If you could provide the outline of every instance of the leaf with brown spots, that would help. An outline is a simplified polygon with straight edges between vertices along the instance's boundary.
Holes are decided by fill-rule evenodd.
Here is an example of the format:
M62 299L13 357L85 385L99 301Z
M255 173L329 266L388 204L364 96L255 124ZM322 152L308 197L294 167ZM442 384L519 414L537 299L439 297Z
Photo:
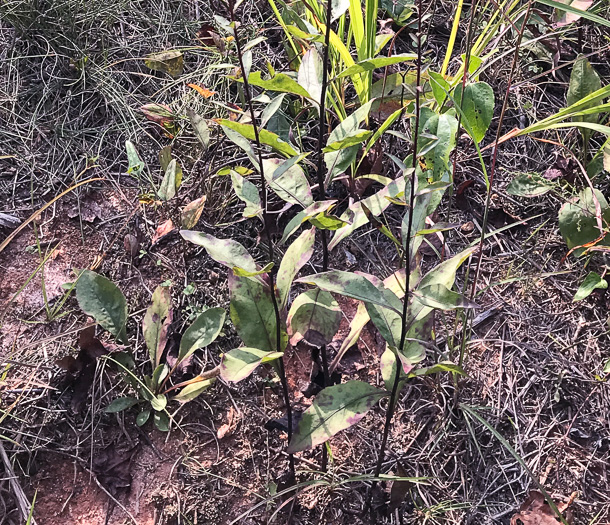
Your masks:
M387 395L384 391L380 390L365 382L353 380L346 383L325 388L316 398L313 404L304 412L291 441L288 447L288 453L293 453L310 449L321 443L325 442L339 432L359 422L370 409L383 397Z
M154 369L159 366L161 357L166 346L169 327L172 321L173 313L171 307L171 297L169 288L158 286L154 292L152 298L152 303L147 310L142 323L143 334L149 353L150 358Z
M510 525L556 525L560 522L554 511L545 499L544 495L537 491L533 490L521 506L520 511L511 518ZM567 510L565 514L565 520L568 524L572 524L572 513L568 508L572 503L576 497L577 493L573 493L566 503L557 504L557 508L562 514Z
M206 200L206 196L205 195L188 204L182 211L181 216L182 227L186 229L190 229L194 228L197 224L200 218L203 211Z

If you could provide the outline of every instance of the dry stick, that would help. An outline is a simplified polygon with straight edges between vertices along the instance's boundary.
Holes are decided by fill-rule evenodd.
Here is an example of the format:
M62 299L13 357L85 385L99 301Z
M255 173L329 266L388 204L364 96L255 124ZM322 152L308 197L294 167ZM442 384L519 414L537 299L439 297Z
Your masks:
M407 334L407 318L409 299L411 256L410 252L411 240L411 232L413 220L413 207L415 196L415 188L417 161L417 151L419 131L420 115L421 72L422 66L421 34L422 28L422 11L421 0L417 0L418 23L417 36L417 59L415 107L415 121L413 143L413 173L411 177L408 218L408 231L404 253L403 265L405 269L405 295L403 305L401 334L400 343L398 351L401 351L405 343ZM381 472L384 455L396 402L401 376L400 372L401 362L397 355L395 356L396 366L394 381L386 413L386 417L380 449L373 477L378 478ZM366 507L372 511L371 504L373 491L378 481L373 481L367 500Z
M326 21L326 28L322 67L323 67L322 87L319 108L319 128L317 146L317 177L319 197L320 201L326 200L325 181L325 175L323 171L323 145L325 126L325 103L328 80L330 36L331 29L332 7L332 0L327 0ZM331 380L329 372L327 348L325 344L320 347L320 354L322 362L323 374L323 383L324 387L331 386ZM328 263L329 255L327 233L325 229L320 230L321 237L323 258L322 265L322 272L328 271ZM328 455L326 444L322 444L322 460L321 469L324 473L327 469Z
M237 23L235 13L235 0L228 0L229 9L232 23L237 53L243 77L244 91L250 114L256 144L261 182L261 202L263 214L264 231L267 238L269 257L271 263L274 259L274 253L267 206L267 186L264 174L261 143L250 88L243 61L242 50L237 30ZM279 374L286 408L288 432L288 443L292 440L293 426L292 411L283 357L277 359ZM271 295L275 315L276 327L276 348L280 352L281 344L281 318L275 290L275 268L269 272ZM294 455L289 453L289 468L293 478L295 474Z
M507 108L513 79L518 64L519 56L519 52L522 40L531 10L532 0L528 0L527 9L523 21L522 26L517 38L513 60L500 116L498 124L492 157L492 161L489 174L489 181L480 238L478 260L471 290L471 300L474 300L482 262L485 237L485 232L487 228L488 216L497 161L498 146L502 131L503 122ZM459 365L463 367L466 340L470 330L464 330L461 343ZM466 313L465 326L467 326L470 320L470 311Z

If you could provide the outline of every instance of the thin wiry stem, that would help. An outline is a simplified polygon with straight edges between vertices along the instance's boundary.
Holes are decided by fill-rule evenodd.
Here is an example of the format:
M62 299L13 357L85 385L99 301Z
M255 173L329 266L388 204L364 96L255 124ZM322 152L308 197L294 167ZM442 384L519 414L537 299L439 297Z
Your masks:
M488 214L490 205L497 160L499 141L501 137L503 123L507 108L513 80L519 61L519 53L523 37L527 24L531 10L532 0L529 0L521 28L518 34L512 63L502 107L498 123L495 142L494 144L487 188L486 200L479 244L478 256L474 278L472 284L470 298L474 300L476 293L478 280L480 275L485 237L488 221ZM459 365L462 366L465 358L465 346L470 330L464 330L462 339L460 352ZM471 317L470 311L466 313L465 326L468 326Z
M237 53L243 77L244 91L252 123L256 146L261 180L261 204L263 215L264 231L267 238L269 258L270 262L274 262L274 247L272 241L267 202L267 185L264 173L261 142L249 83L244 65L242 49L237 30L237 22L235 14L235 5L234 0L229 0L229 9L232 22ZM286 406L288 434L288 442L292 440L293 429L292 406L291 408L288 386L283 359L281 356L278 360L278 369L283 392L284 401ZM275 291L275 269L269 272L269 278L276 325L276 349L281 352L281 319L279 307ZM289 468L293 478L295 473L294 456L289 453Z
M402 350L406 340L408 328L407 318L408 312L411 265L411 233L413 221L413 212L415 196L415 188L417 161L417 156L420 116L421 73L422 67L422 52L421 45L422 23L422 11L421 0L417 0L418 23L417 36L417 50L415 108L415 124L414 128L412 162L413 171L411 178L408 213L408 226L406 239L404 239L405 245L403 265L405 269L405 295L403 304L401 334L398 352ZM400 371L401 363L397 355L395 356L396 362L395 376L387 409L381 444L374 474L375 479L380 476L390 427L396 404L401 375ZM368 496L367 507L370 506L373 490L378 482L374 481Z
M317 163L316 170L318 186L319 200L322 201L326 200L326 195L324 165L323 145L326 121L325 115L326 111L325 106L328 81L329 57L331 24L332 10L332 0L327 0L326 19L326 29L322 65L323 70L322 79L321 94L319 104L319 125L317 145ZM331 386L331 380L329 372L328 357L326 345L322 345L320 349L320 355L322 363L323 375L323 383L324 387ZM320 234L322 246L322 271L326 272L328 269L329 255L327 234L326 230L321 229ZM328 455L326 445L322 444L322 461L321 470L326 471L328 459Z

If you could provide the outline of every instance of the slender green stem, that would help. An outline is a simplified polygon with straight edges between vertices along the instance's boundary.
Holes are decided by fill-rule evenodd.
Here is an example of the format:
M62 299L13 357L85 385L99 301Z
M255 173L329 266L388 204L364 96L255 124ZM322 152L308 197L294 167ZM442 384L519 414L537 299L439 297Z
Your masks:
M267 186L263 168L262 147L250 88L245 69L241 44L238 35L234 0L228 0L229 9L233 28L236 48L241 70L243 74L243 82L244 92L252 123L256 146L261 180L261 205L263 212L264 233L267 238L269 258L270 262L274 262L274 248L272 240L267 201ZM288 443L292 439L293 429L293 419L289 393L283 358L279 357L278 362L279 375L282 386L284 400L286 407L288 434ZM269 277L272 302L274 310L276 326L276 349L281 352L281 319L279 306L275 291L275 269L269 272ZM293 477L295 473L294 455L289 453L289 467Z

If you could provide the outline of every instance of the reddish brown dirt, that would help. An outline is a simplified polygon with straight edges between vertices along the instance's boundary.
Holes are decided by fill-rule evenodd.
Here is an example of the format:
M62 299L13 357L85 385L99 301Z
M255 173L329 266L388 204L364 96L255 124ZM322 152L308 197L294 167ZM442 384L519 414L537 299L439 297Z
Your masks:
M36 502L36 514L44 525L64 525L68 523L76 525L96 525L133 523L123 510L113 502L94 480L92 475L68 457L53 455L46 456L42 467L33 480L32 484L37 493ZM172 497L171 484L176 477L175 461L179 458L178 434L171 434L168 442L163 441L168 436L154 431L151 435L154 445L162 458L158 457L150 446L140 445L131 462L130 472L132 477L131 487L127 495L117 495L117 499L136 520L139 525L156 525L160 511L156 502Z

